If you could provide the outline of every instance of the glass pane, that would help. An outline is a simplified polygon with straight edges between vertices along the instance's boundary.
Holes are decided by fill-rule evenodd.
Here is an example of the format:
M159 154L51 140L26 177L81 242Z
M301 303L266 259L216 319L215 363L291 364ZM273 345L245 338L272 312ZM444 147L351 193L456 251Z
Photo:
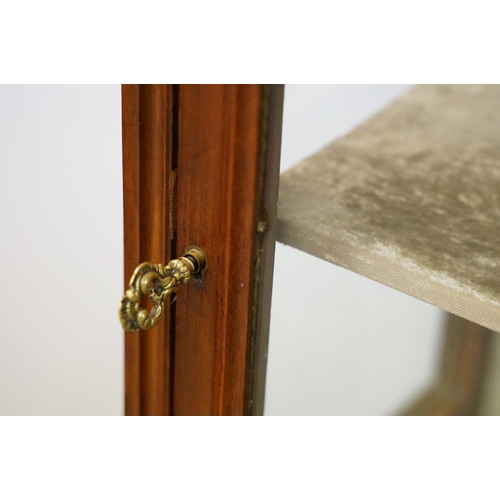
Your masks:
M439 309L348 271L289 247L278 244L276 254L266 392L265 415L381 415L398 413L428 387L436 376L443 337L444 312ZM350 131L408 89L410 85L286 85L282 153L282 172L333 140Z

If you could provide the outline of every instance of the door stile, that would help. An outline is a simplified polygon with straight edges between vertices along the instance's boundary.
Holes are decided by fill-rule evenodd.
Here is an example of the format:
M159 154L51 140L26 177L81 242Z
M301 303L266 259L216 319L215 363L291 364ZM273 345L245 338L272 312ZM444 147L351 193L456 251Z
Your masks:
M172 85L123 85L122 90L123 157L125 265L125 277L126 285L137 265L141 262L165 263L171 259L171 247L170 186L172 174L172 112L173 92ZM157 328L145 332L125 333L125 415L164 415L170 413L170 326L170 315L168 309Z
M274 255L283 95L283 85L124 85L122 89L125 244L125 273L127 282L138 264L145 261L164 264L181 255L188 245L198 245L206 252L209 264L202 280L192 279L188 285L179 289L174 302L165 313L160 324L150 330L125 334L126 415L239 415L262 414Z
M188 245L197 245L204 249L208 258L208 267L202 283L194 283L178 292L175 321L175 350L173 415L242 415L252 413L252 400L256 398L254 383L258 382L261 402L255 408L262 409L272 273L275 238L274 229L278 183L281 114L277 118L270 110L280 111L283 97L282 86L248 85L179 85L179 125L177 193L177 247L180 251ZM268 172L270 181L263 174L263 168ZM273 145L273 155L266 152Z

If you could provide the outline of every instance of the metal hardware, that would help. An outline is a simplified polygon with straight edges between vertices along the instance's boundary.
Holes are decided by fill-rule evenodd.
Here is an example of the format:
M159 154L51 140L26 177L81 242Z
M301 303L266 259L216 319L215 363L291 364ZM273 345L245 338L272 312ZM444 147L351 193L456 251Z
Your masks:
M207 269L207 261L205 253L198 246L188 246L182 258L171 260L165 267L161 264L154 265L148 262L141 263L135 270L129 284L130 288L126 292L120 303L119 314L120 321L124 330L130 332L151 329L159 323L164 310L164 303L171 294L176 292L179 285L188 282L193 275L201 275ZM140 307L140 298L145 295L149 296L153 304L151 311Z

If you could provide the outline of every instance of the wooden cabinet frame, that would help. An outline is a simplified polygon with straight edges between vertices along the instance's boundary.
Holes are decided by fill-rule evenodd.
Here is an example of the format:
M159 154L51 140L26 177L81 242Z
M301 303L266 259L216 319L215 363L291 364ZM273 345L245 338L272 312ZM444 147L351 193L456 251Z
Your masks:
M204 248L208 258L208 269L202 282L193 282L180 290L159 325L151 330L125 334L125 415L263 415L264 393L276 230L283 93L283 85L123 85L122 93L125 253L125 284L139 262L165 263L182 254L186 246L194 244ZM420 400L406 410L404 414L470 414L476 411L485 371L486 357L491 333L483 327L450 315L439 380Z
M202 282L195 282L181 290L160 325L149 331L125 334L125 355L126 415L262 415L274 254L283 96L283 85L123 85L122 95L125 244L125 276L126 282L139 262L166 263L183 252L187 245L196 244L206 251L209 266Z

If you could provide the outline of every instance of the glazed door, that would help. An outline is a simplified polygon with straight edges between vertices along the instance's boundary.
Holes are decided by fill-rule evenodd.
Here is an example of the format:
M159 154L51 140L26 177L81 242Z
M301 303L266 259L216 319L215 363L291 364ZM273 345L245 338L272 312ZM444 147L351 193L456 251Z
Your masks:
M283 93L283 86L267 85L123 85L122 93L125 254L125 282L127 286L134 269L142 262L167 264L171 259L182 256L187 246L196 245L206 253L208 265L206 272L179 288L175 296L170 296L159 324L149 330L125 333L125 355L126 415L262 415L274 251Z

